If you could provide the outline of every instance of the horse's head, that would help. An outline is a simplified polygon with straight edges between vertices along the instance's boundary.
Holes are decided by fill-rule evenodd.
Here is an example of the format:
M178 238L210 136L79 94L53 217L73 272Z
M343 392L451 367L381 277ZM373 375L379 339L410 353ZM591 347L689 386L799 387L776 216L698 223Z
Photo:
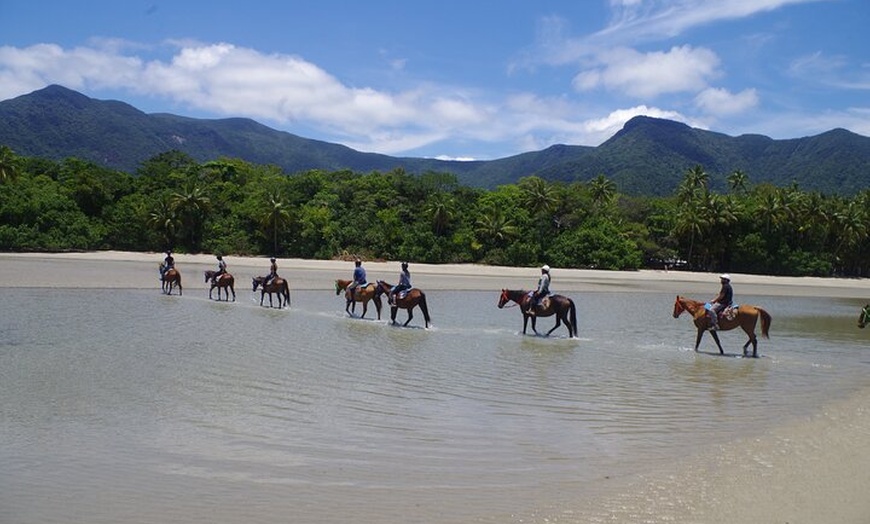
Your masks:
M212 275L211 274L212 272L207 270L205 271L204 272L204 282L208 282L210 279Z
M498 308L504 308L504 307L510 299L509 294L507 289L502 289L501 292L498 303Z
M381 280L377 280L375 287L375 296L379 296L386 292L387 292L393 287Z
M338 295L341 293L342 289L345 287L341 285L342 281L340 279L336 279L338 280L335 280L335 294Z
M262 277L252 277L252 291L256 291L258 288L262 283Z
M678 295L677 295L674 306L673 317L678 318L685 310L684 303L683 305L682 298Z
M859 315L858 327L862 329L868 324L870 324L870 304L868 304L863 307L860 317Z

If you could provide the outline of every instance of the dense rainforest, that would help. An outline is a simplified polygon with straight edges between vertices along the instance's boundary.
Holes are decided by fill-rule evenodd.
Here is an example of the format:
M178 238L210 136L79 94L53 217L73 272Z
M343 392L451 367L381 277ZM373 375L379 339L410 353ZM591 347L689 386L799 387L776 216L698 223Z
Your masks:
M847 197L753 183L746 173L736 169L723 181L712 181L700 164L680 174L682 181L673 195L659 197L618 194L615 184L602 174L587 182L552 182L533 176L489 190L461 185L453 174L431 172L414 176L399 169L387 172L312 171L290 174L273 165L258 165L226 157L200 164L179 150L166 152L145 160L133 175L74 158L59 161L19 156L8 147L0 145L0 251L114 250L199 252L325 259L359 255L366 259L405 260L430 263L473 263L519 266L547 263L554 267L629 270L667 265L680 269L790 275L870 277L870 188ZM710 190L724 185L726 192Z

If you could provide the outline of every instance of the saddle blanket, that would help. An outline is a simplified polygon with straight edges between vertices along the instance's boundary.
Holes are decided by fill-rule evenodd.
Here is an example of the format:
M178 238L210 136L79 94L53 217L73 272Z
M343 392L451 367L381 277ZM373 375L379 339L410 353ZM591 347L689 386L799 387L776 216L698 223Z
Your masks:
M732 304L734 305L725 308L719 315L720 318L725 318L730 321L735 319L738 314L738 310L740 306L737 304ZM705 303L705 308L708 312L712 310L712 304L708 302L709 303Z

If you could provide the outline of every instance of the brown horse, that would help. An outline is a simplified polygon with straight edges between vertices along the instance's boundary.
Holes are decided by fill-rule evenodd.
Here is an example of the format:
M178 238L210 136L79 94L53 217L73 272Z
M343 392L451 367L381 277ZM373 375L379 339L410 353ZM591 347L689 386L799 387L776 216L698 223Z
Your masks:
M411 288L396 295L394 301L394 305L391 305L391 322L396 323L396 316L399 308L406 309L408 313L408 317L403 326L407 326L413 317L413 310L418 304L424 316L425 324L425 328L428 328L431 321L429 314L425 293L416 288ZM378 280L377 283L377 289L376 294L379 296L384 293L389 294L393 286L383 281Z
M179 295L180 297L183 293L180 271L174 268L169 268L162 276L162 290L164 294L171 295L174 287L177 286Z
M868 324L870 324L870 304L866 304L863 308L859 317L858 323L858 327L862 329Z
M363 312L360 318L364 318L367 312L367 305L369 301L373 301L376 308L378 320L380 320L382 303L375 284L370 283L363 287L357 287L352 294L348 287L352 282L351 280L337 279L335 283L336 296L345 290L346 307L346 311L349 316L353 316L352 308L355 309L355 303L360 301L363 305Z
M229 301L229 295L232 291L233 301L236 301L236 295L234 289L234 277L228 273L223 273L214 281L213 281L209 290L209 299L212 299L212 292L217 286L218 292L218 296L217 300L221 301L221 290L223 289L226 296L226 301ZM209 270L204 271L205 281L206 282L212 281L217 271Z
M267 277L260 276L252 278L253 291L256 292L259 287L261 290L261 296L260 305L263 306L264 296L268 292L270 300L270 307L273 307L272 294L276 293L278 302L277 308L290 307L290 299L289 284L286 279L276 277L266 285Z
M526 290L516 290L502 289L498 303L499 309L504 308L508 302L512 301L519 305L523 316L523 334L526 334L529 317L532 321L531 326L533 331L537 336L536 323L537 317L545 317L556 315L556 325L546 333L547 337L564 322L569 332L569 337L575 337L579 334L576 317L576 307L572 299L561 295L553 295L543 298L541 304L536 307L533 316L528 312L531 305L531 292Z
M739 327L749 336L748 340L743 347L743 353L746 357L748 345L752 344L753 348L752 356L757 359L757 339L754 331L759 317L761 321L761 333L764 338L769 338L769 330L771 323L771 316L762 308L749 305L740 305L734 318L730 319L725 316L721 315L718 321L718 330L727 331ZM694 350L697 352L704 332L711 328L711 320L708 312L705 307L705 303L677 295L674 306L673 317L677 318L685 311L691 315L697 330L697 336ZM716 330L710 332L718 348L721 355L725 355Z

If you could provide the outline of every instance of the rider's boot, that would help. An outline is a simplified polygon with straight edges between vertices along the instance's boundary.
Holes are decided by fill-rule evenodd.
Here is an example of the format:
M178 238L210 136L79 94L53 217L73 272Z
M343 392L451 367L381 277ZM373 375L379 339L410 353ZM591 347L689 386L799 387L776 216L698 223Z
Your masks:
M710 317L710 331L718 331L719 327L718 326L718 316L716 312L712 310Z

